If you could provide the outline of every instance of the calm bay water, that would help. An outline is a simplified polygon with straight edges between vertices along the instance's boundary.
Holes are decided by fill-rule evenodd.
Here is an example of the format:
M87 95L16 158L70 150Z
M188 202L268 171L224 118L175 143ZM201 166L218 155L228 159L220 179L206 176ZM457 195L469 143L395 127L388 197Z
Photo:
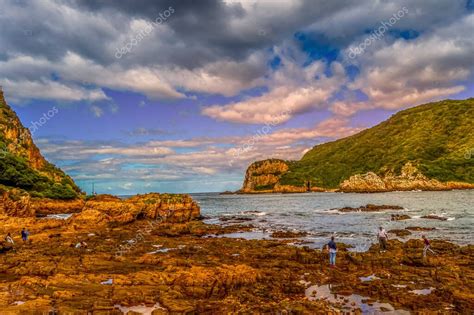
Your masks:
M200 203L202 215L209 218L206 222L213 223L223 223L218 218L232 216L252 218L248 223L256 226L255 232L239 235L248 238L269 238L272 231L280 230L303 231L311 234L303 239L311 242L309 246L320 247L327 242L329 237L334 233L338 241L354 245L356 250L365 250L376 241L376 232L379 226L383 226L386 230L397 229L402 229L409 226L430 227L436 227L435 231L415 232L408 238L419 238L423 232L431 239L441 239L455 242L459 244L474 244L474 190L466 191L418 192L396 192L371 194L337 193L277 194L251 195L220 195L215 193L199 194L192 194L193 198ZM388 205L398 205L404 207L404 210L390 210L371 213L367 212L347 213L339 213L333 208L352 207L359 207L367 204ZM408 214L412 219L401 221L390 221L390 214ZM419 217L431 214L446 217L447 221L424 219Z

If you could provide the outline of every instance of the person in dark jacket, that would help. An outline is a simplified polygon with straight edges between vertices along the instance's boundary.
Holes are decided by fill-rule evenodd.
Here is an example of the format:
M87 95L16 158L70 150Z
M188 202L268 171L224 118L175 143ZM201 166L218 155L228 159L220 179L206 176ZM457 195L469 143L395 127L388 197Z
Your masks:
M331 240L326 246L329 252L329 256L330 266L331 268L335 267L336 262L337 246L334 240L334 235L333 237L332 235Z
M24 227L21 232L21 236L23 241L26 242L28 239L29 234L28 229L27 231Z

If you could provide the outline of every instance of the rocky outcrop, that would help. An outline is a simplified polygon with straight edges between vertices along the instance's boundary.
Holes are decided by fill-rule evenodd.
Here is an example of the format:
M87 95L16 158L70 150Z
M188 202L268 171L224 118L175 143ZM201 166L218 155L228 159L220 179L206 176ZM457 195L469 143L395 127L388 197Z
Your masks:
M32 198L28 193L18 189L13 189L3 192L0 196L0 214L12 217L40 217L51 214L63 214L74 213L70 220L77 224L83 225L88 222L94 225L112 222L121 223L129 223L139 219L152 219L170 223L185 222L196 219L200 217L200 210L199 206L189 195L175 194L165 194L153 193L142 195L137 195L127 199L122 199L118 197L110 195L100 195L92 197L85 201L83 199L65 200L60 200Z
M32 211L38 216L43 216L53 214L63 214L76 213L81 211L84 207L85 203L84 199L79 198L70 200L62 200L43 198L32 198L30 204Z
M399 221L411 219L412 218L408 215L404 214L391 214L391 221Z
M29 194L21 190L17 189L13 189L7 190L0 191L0 213L7 216L18 217L35 217L35 210L31 206L31 199Z
M394 234L398 237L404 237L408 236L412 234L409 230L403 229L393 229L388 231L388 233L390 233Z
M237 193L249 194L256 193L302 193L310 191L325 191L324 189L317 187L312 187L309 181L306 186L301 186L285 185L280 183L280 177L289 171L289 163L290 162L276 159L269 159L252 163L247 169L243 186Z
M301 187L289 185L281 185L280 183L276 183L273 189L273 192L278 193L301 193L308 192L308 188L306 187Z
M375 212L389 210L400 210L404 209L403 207L395 205L380 205L368 204L365 206L358 207L356 208L350 207L346 207L338 209L337 210L341 212Z
M28 217L45 216L51 214L59 214L74 213L82 211L85 203L83 199L62 200L43 198L32 198L30 194L20 189L12 188L14 189L0 189L0 214L2 214L13 217Z
M288 170L288 165L286 161L275 159L270 159L252 163L247 169L243 186L240 192L246 193L258 191L273 191L275 184L277 184L280 178L280 176ZM286 187L281 187L280 189L284 190Z
M374 192L397 191L426 190L441 190L464 189L474 189L474 184L454 182L441 182L435 179L430 179L421 173L413 164L409 162L403 166L400 175L395 175L392 173L388 173L384 176L380 176L372 172L352 176L340 184L340 190L346 192Z
M442 221L447 221L448 219L448 218L435 215L424 215L426 216L421 216L422 219L430 219Z
M70 220L74 223L83 225L89 218L92 224L96 224L96 220L95 216L99 214L98 219L100 223L116 222L117 223L129 223L139 219L151 219L170 223L187 222L196 219L200 217L200 210L199 206L189 195L149 193L144 195L137 195L127 199L122 199L118 197L110 195L100 195L92 197L87 200L81 213L73 215Z

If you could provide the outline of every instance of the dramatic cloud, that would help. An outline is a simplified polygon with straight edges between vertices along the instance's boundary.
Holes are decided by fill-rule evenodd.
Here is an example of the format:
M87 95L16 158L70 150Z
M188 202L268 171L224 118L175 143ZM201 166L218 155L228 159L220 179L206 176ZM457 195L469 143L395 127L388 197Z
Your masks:
M332 76L325 75L326 65L321 62L314 62L310 65L303 67L304 61L301 55L295 60L286 55L298 55L300 54L291 48L289 52L277 50L281 65L271 76L267 81L270 91L262 95L224 106L215 105L203 109L202 113L215 119L240 123L267 123L278 119L280 123L288 120L296 114L306 112L312 108L321 108L336 90L345 83L344 71L341 65L334 62L331 67Z
M392 44L362 55L360 59L361 74L353 84L351 88L360 89L366 93L374 107L395 108L404 107L442 98L463 90L464 86L460 83L472 76L474 68L474 40L471 32L474 28L474 15L470 15L448 26L437 30L429 35L411 41L397 40Z
M198 185L212 190L237 188L247 163L266 158L297 159L315 144L353 134L360 130L360 125L373 125L384 117L369 114L380 111L389 114L399 109L438 99L468 95L474 78L474 13L464 0L416 1L294 0L289 1L187 0L178 1L160 0L114 1L100 0L50 0L34 1L0 0L0 83L8 100L26 122L40 115L50 100L61 102L61 118L50 121L36 133L58 141L39 141L42 151L81 182L96 181L111 191L134 191L167 188L158 183L181 182L183 191ZM250 123L268 131L258 138ZM388 23L383 33L373 34ZM404 13L392 23L392 18L400 12Z

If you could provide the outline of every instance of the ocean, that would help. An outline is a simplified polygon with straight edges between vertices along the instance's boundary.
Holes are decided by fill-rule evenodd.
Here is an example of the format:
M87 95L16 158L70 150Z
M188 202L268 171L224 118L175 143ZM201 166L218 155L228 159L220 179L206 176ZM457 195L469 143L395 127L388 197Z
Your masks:
M352 245L354 251L364 251L377 241L376 235L379 225L387 230L400 229L411 226L436 228L435 230L422 232L412 231L412 235L399 239L404 241L410 238L420 238L423 233L430 239L441 239L460 244L473 244L474 228L474 189L463 191L439 191L433 192L419 191L364 194L352 193L321 193L287 194L229 195L214 193L190 194L200 205L202 215L206 217L205 222L216 224L229 224L219 218L232 216L249 220L242 223L256 226L251 232L237 233L226 236L250 239L268 239L273 231L303 231L309 234L301 239L307 241L305 245L315 248L322 247L332 235L336 236L336 241ZM360 207L368 204L402 206L404 210L388 210L377 212L354 212L342 213L334 209L345 207ZM391 214L408 214L412 219L400 221L391 221ZM446 218L446 221L420 218L430 214Z

